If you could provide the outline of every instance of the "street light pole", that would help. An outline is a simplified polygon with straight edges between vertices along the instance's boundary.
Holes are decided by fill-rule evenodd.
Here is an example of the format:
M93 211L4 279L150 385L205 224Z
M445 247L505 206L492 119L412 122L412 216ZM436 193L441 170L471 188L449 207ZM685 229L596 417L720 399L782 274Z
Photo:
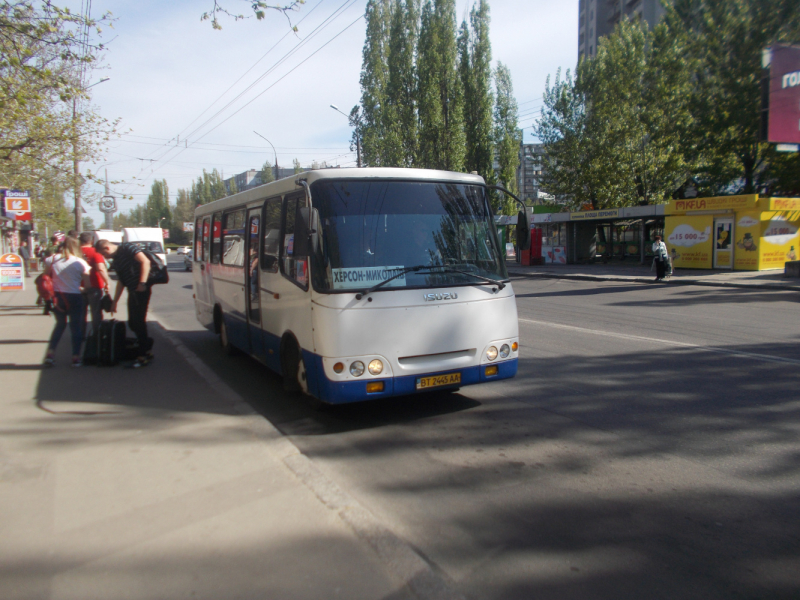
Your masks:
M257 135L263 139L268 142L273 149L275 158L275 180L277 181L279 178L279 172L277 154L274 145L266 138L262 135L255 131L252 131Z
M73 98L72 109L73 141L73 185L74 199L75 229L79 234L83 231L81 199L81 189L78 147L77 116L77 98ZM83 91L110 79L110 77L104 77L95 83L85 87Z
M357 165L359 168L362 167L361 153L361 149L360 132L358 126L353 124L348 115L343 112L335 105L331 104L330 107L341 114L346 117L352 126L354 126L354 130L356 135L357 149Z

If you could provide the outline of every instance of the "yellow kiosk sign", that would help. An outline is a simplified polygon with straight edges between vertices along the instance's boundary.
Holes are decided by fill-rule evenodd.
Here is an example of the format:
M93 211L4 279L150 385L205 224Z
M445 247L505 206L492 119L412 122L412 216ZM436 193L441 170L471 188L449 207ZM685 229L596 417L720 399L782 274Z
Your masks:
M756 270L781 269L787 261L799 260L800 254L800 198L759 198L757 194L733 196L672 200L665 208L665 241L677 268L733 268L737 270Z

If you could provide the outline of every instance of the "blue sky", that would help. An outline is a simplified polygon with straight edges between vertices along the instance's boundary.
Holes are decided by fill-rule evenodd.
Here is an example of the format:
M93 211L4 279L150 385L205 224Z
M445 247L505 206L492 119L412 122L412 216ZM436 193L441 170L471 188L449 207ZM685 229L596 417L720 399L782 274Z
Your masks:
M134 199L118 201L123 212L146 200L153 179L167 179L172 203L179 188L188 188L203 169L219 168L227 177L274 160L273 148L252 131L265 136L275 146L280 166L290 166L295 157L305 166L314 160L347 166L355 164L355 153L349 151L350 129L345 117L329 108L333 103L346 113L360 98L359 77L365 25L362 16L366 0L308 0L291 19L299 28L297 35L291 34L285 17L270 11L264 21L222 19L223 30L215 30L199 16L214 5L211 0L137 0L93 0L92 15L96 17L109 10L115 20L112 28L105 28L101 41L108 45L104 69L95 71L89 83L107 76L111 79L92 88L94 104L107 119L119 118L122 138L110 143L105 162L90 166L101 173L107 168L110 179L125 181L112 187L115 195L130 195ZM493 63L504 62L511 71L526 141L532 140L530 126L540 105L547 75L574 67L577 60L578 0L495 0L490 3ZM222 0L233 12L248 14L248 2L241 0ZM457 0L459 23L473 1ZM102 220L101 213L89 205L86 212L99 224ZM235 97L252 83L253 88L236 101ZM328 18L329 25L314 32ZM80 1L70 1L80 11ZM278 62L299 45L295 53Z

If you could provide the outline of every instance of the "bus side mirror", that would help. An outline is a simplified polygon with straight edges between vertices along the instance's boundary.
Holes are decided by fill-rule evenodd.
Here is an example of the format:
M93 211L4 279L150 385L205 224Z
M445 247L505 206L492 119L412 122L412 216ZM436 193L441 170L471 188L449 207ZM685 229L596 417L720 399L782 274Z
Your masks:
M530 224L526 211L519 211L516 228L516 236L518 248L521 250L526 250L530 249L531 243L531 233Z
M301 207L298 212L298 219L296 223L293 256L297 258L307 257L318 250L319 244L319 214L317 210L306 207Z

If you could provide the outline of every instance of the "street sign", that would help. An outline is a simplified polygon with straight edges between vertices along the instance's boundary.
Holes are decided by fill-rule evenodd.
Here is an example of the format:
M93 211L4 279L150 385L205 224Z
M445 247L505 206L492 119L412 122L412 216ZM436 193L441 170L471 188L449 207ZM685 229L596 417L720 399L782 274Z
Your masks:
M0 292L24 290L24 278L23 261L20 255L11 253L0 256Z
M170 235L169 233L169 229L162 229L163 237L165 239L169 239Z
M4 207L6 216L13 218L18 221L30 221L32 218L30 196L27 191L11 190L6 190L4 194Z

